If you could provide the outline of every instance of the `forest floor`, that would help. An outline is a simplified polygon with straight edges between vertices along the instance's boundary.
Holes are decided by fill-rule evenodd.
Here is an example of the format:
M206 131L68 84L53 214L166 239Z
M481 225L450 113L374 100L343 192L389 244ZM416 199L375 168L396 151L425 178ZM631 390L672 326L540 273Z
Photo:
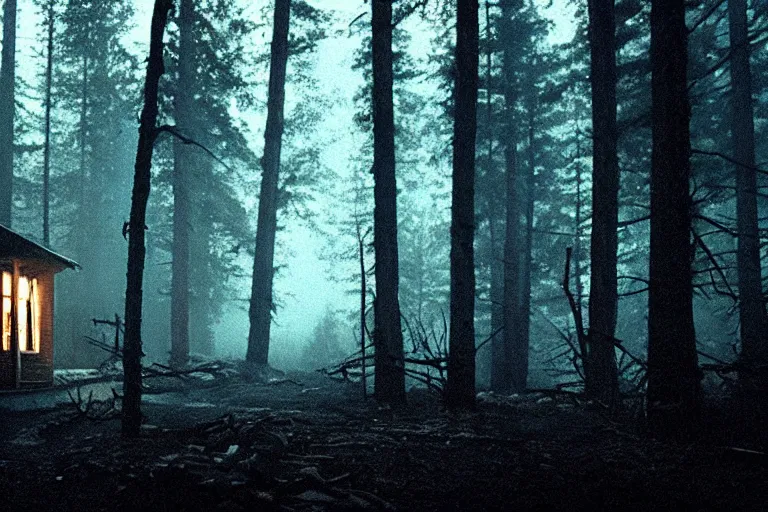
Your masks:
M768 470L765 455L738 450L726 443L711 440L683 446L653 441L570 400L536 394L501 399L483 394L476 412L460 414L445 412L437 398L419 389L409 393L407 408L394 411L361 399L359 386L339 383L318 374L294 374L285 379L259 384L232 377L205 386L185 384L168 393L148 396L142 410L148 419L139 439L122 440L119 420L92 421L71 405L45 411L3 412L0 424L0 510L70 511L111 510L206 510L232 512L250 510L645 510L765 510L768 493Z

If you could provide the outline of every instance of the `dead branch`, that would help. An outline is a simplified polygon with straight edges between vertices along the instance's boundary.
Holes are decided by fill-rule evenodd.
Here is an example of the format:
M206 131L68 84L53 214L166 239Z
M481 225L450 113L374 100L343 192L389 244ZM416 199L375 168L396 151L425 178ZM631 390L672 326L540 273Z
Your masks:
M408 5L395 14L392 24L392 28L395 28L409 17L419 9L423 11L428 4L429 0L418 0Z
M709 151L697 149L691 149L691 153L700 155L705 156L710 156L720 158L739 167L759 173L768 175L768 170L763 169L758 167L741 162L723 153L715 151Z
M223 166L227 171L234 172L232 168L226 164L223 160L216 155L208 148L195 140L180 133L177 127L172 125L163 125L156 128L155 133L155 140L161 133L165 132L170 134L178 139L183 143L187 145L192 145L201 149L212 158Z
M695 240L707 256L709 260L716 269L722 281L728 289L728 293L734 298L738 296L730 285L724 271L721 267L716 258L704 241L698 235L695 230L692 230L693 235ZM711 280L714 287L714 279Z
M635 219L632 219L618 222L617 226L619 227L617 228L627 227L636 224L644 222L650 220L650 215L646 215Z
M726 0L718 0L712 4L698 19L694 21L688 29L688 33L693 33L698 27L709 19L719 8Z
M143 377L147 378L170 377L183 379L197 373L202 373L211 375L215 377L220 376L224 366L218 363L212 362L186 369L172 370L168 366L157 363L153 363L151 366L142 368Z
M79 415L89 420L99 422L120 418L120 412L116 406L116 401L115 397L102 400L94 399L92 390L90 391L86 400L83 400L80 385L76 389L76 396L72 394L71 390L66 390L71 402Z
M477 352L485 345L489 342L491 342L502 330L503 332L503 326L498 328L494 331L484 340L479 344L477 346L475 349L476 353Z
M421 372L412 368L405 368L405 372L407 376L426 385L428 389L435 392L441 396L442 396L445 388L446 380L441 376L437 377L428 372Z
M572 248L568 247L566 250L566 257L564 275L562 283L562 286L569 303L570 308L574 319L578 343L582 355L587 353L587 343L586 336L584 331L582 313L578 307L574 296L570 289L570 268L572 253Z

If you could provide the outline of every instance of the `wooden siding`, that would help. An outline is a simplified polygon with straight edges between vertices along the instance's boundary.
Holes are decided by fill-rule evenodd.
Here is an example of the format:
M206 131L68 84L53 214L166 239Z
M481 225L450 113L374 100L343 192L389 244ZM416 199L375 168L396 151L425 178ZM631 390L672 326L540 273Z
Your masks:
M0 346L0 389L12 389L14 386L12 375L13 375L13 360L11 351L3 351Z

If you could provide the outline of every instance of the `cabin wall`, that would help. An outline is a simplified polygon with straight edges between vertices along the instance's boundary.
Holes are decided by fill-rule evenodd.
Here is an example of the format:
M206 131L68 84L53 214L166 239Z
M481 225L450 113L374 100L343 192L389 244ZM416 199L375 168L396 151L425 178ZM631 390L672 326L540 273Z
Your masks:
M10 389L14 388L13 375L13 360L11 351L3 351L0 345L0 389Z
M34 274L37 279L40 304L40 353L20 353L21 365L20 388L29 388L47 387L53 385L53 359L54 275L53 271ZM15 362L13 352L0 350L0 389L15 389L15 383L13 377L13 371Z

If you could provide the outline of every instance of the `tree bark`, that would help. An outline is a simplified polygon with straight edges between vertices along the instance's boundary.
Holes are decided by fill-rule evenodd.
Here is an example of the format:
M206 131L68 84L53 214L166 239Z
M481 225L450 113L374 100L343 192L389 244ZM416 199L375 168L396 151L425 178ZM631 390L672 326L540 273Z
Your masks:
M491 284L490 288L491 306L491 333L499 332L492 338L491 345L490 386L492 391L500 393L506 392L505 375L506 357L505 359L504 316L504 260L501 240L503 240L501 232L504 226L503 222L490 212L491 208L489 206L489 222L490 242L492 255L491 268Z
M0 224L11 227L13 191L14 143L15 93L15 68L17 0L5 0L3 15L3 33L2 56L0 62L0 218Z
M216 275L211 247L214 229L210 203L212 199L208 191L193 187L194 181L187 180L187 194L203 205L188 212L189 224L195 228L188 231L189 235L190 260L189 273L189 337L190 351L209 356L215 355L215 339L212 325L219 310L219 305L223 299L217 296ZM196 174L207 180L211 178L213 171L213 160L202 155L198 152L192 160Z
M173 8L173 0L156 0L152 16L150 46L144 90L144 102L140 122L129 225L129 239L125 312L125 331L123 357L124 377L124 389L122 420L122 432L124 436L135 437L139 435L142 418L141 407L142 382L141 367L142 349L141 326L142 321L143 281L145 258L145 231L146 212L151 183L151 168L154 142L157 136L158 92L160 78L164 72L163 55L163 39L169 11Z
M45 112L44 127L44 150L42 203L43 201L43 241L45 246L50 246L50 164L51 142L51 120L52 98L52 80L53 58L54 30L54 0L49 0L47 6L47 47L45 81L45 93L44 108Z
M472 408L475 404L475 344L474 311L475 302L474 241L475 146L476 142L479 48L478 0L457 0L457 39L455 53L454 121L451 226L450 279L451 292L450 307L450 327L448 373L446 392L447 405L454 408Z
M518 87L516 82L513 44L515 36L511 23L514 14L513 5L507 1L502 7L504 50L503 55L503 63L505 110L504 108L506 183L506 223L504 253L504 288L503 309L504 327L503 336L504 342L501 385L500 391L507 393L518 393L525 390L527 381L528 349L521 331L521 292L520 215L519 180L517 150L517 133L515 111L518 101Z
M190 255L189 176L194 160L193 149L176 138L173 143L174 158L173 181L174 204L173 211L172 273L171 286L171 345L170 366L176 368L184 367L189 359L190 340L189 335L189 259ZM175 103L175 122L180 131L193 138L193 93L195 89L193 21L194 17L194 0L181 0L178 20L179 36L178 72Z
M533 248L533 227L535 200L535 141L534 137L535 133L534 123L535 115L535 106L531 104L529 108L528 137L528 164L522 188L524 192L525 201L520 203L525 205L524 213L525 221L521 252L520 285L521 296L519 322L520 322L521 346L526 347L527 352L530 345L531 288L531 283ZM529 355L526 351L524 372L527 380Z
M618 140L616 90L617 85L614 0L589 0L589 38L591 50L590 78L592 97L593 161L592 178L592 228L590 244L591 263L589 309L589 333L587 337L587 353L582 356L590 360L585 366L586 392L588 396L613 408L618 397L618 386L614 344L618 305L617 278L619 169L617 151Z
M573 248L573 279L575 283L575 308L579 315L582 315L583 292L582 269L582 260L583 216L582 212L583 208L582 189L584 182L584 171L581 162L582 154L582 133L578 123L581 119L577 119L576 131L575 178L576 191L575 192L575 238ZM580 347L584 337L582 332L577 333L580 343ZM589 361L583 359L582 363L585 367L585 374Z
M366 399L368 394L367 387L366 358L366 317L367 295L366 270L365 263L365 251L364 236L361 230L361 223L359 217L356 216L356 230L358 245L358 256L361 275L360 288L360 339L361 361L361 379L363 398Z
M73 276L74 286L74 300L72 304L72 312L69 316L74 340L80 337L84 327L89 322L88 305L91 299L89 281L97 276L99 272L93 272L99 259L90 240L96 233L97 222L94 214L98 209L88 209L94 205L89 201L92 186L88 170L88 152L89 118L88 114L89 106L89 79L90 63L89 54L91 49L87 46L83 46L79 58L82 64L80 79L80 108L78 126L79 163L77 193L77 223L79 235L74 237L75 252L79 261L86 270ZM78 344L73 341L72 348L73 360L77 368L86 365L87 356L82 350L78 350Z
M374 396L378 402L397 404L405 402L405 376L403 358L403 341L398 294L399 278L396 199L397 195L394 132L392 25L392 0L372 0L373 126L374 159L373 164L374 186L374 240L376 292L374 310L374 363L375 367Z
M262 166L263 170L260 196L252 282L252 292L249 311L250 326L246 359L250 363L258 365L267 365L273 304L274 251L277 223L277 204L278 178L284 121L285 84L288 53L288 41L290 17L290 0L275 0L273 36L271 50L270 75L268 97L268 111L265 135L265 144Z
M490 363L489 367L491 390L499 392L503 390L504 368L505 360L504 356L503 317L504 312L503 305L504 292L503 287L503 257L500 248L500 223L496 211L499 205L495 200L495 194L491 194L487 199L487 218L489 225L490 247L490 297L491 301L490 312L490 321L491 333L496 333L491 340ZM486 112L487 134L487 175L491 180L497 171L494 163L493 96L492 79L493 75L492 58L493 52L490 7L490 3L486 0L485 5L486 33Z
M513 111L517 95L509 92L505 94L507 103L505 107L507 114L507 141L505 149L506 171L506 220L503 269L504 279L503 302L503 360L501 370L503 376L500 383L500 391L506 393L518 393L525 389L525 379L521 374L521 358L527 358L527 352L522 351L519 328L520 296L520 267L519 236L520 218L518 205L517 154L513 120ZM515 87L508 82L507 88Z
M737 198L737 222L738 236L737 259L739 294L739 311L741 342L741 361L748 370L740 373L739 377L745 389L764 393L768 379L764 373L762 384L754 378L756 369L762 367L768 372L768 344L766 340L768 329L761 279L760 242L758 229L757 180L755 170L755 140L754 111L752 95L752 73L750 63L751 48L748 37L747 0L728 0L730 44L732 54L730 64L732 96L731 101L733 158L743 165L735 166Z
M689 191L690 157L690 109L687 88L687 32L684 0L653 0L651 14L652 120L652 155L649 288L647 417L650 433L659 437L690 438L696 432L699 408L699 381L692 302L692 288L691 199Z
M87 155L88 122L89 84L89 48L83 48L82 61L82 73L80 97L79 144L79 203L80 220L81 226L85 224L88 216L85 206L88 195L88 182ZM83 259L87 250L87 244L84 237L78 237L79 247L79 257Z

